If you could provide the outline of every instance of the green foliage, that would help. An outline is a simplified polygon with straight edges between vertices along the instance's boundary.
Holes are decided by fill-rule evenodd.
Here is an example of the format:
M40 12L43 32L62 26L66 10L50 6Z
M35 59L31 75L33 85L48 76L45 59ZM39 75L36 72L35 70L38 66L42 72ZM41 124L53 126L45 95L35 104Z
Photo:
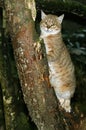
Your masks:
M42 0L38 1L40 0L36 0L37 6L43 10L47 11L45 12L50 12L56 14L60 12L61 13L66 13L64 14L68 13L71 14L75 14L75 15L86 19L86 6L83 4L77 1L71 0L52 0L50 1L46 0L48 1Z

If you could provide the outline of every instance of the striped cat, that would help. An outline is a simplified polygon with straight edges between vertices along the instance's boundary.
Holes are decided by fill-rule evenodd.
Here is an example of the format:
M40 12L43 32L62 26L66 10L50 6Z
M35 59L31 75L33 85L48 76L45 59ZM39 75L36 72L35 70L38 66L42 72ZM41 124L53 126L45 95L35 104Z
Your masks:
M47 57L49 69L49 78L51 86L53 87L57 98L58 98L59 101L61 106L67 111L65 112L71 112L70 100L74 93L76 84L75 83L74 67L69 54L67 49L64 43L63 42L61 32L61 25L64 15L62 15L58 17L54 15L50 15L52 14L47 15L43 12L40 14L42 15L42 19L40 23L41 36L40 36L44 41L45 46L46 50Z

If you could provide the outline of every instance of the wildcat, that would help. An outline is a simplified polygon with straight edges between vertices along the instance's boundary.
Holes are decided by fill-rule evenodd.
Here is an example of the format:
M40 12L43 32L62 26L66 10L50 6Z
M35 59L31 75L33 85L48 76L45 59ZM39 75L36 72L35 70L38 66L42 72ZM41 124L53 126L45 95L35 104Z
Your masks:
M40 25L41 35L40 36L44 41L48 63L49 69L49 78L51 86L53 87L57 98L58 98L59 101L61 106L67 111L65 112L71 112L71 108L70 103L72 95L73 96L75 89L76 84L75 81L74 67L69 54L67 49L62 39L61 30L61 25L64 15L62 15L58 17L54 15L49 14L47 15L43 12L41 12L42 18L41 23L40 21Z

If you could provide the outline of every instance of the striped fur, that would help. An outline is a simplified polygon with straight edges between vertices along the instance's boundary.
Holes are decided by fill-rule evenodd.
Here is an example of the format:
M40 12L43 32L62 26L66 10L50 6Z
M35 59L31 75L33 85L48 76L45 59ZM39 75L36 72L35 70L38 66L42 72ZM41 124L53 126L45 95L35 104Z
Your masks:
M59 16L59 17L52 15L45 15L42 11L42 20L40 24L41 34L41 36L39 37L43 38L46 50L47 57L48 61L49 69L49 77L51 85L54 89L56 96L57 97L59 101L61 106L67 111L65 112L71 112L71 108L70 103L71 97L73 96L75 89L75 82L74 67L69 54L67 49L62 39L61 30L61 23L63 19L63 15Z

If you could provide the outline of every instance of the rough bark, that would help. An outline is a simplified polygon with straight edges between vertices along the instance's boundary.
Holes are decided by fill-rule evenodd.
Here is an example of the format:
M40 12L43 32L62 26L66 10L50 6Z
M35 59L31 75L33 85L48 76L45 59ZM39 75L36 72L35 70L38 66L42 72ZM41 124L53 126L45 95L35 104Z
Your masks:
M36 33L34 23L31 14L31 10L27 9L26 6L28 4L24 3L24 0L6 0L5 6L6 4L6 10L8 18L9 29L11 36L13 45L14 53L18 70L18 72L22 89L25 102L29 111L30 116L37 126L39 130L77 130L79 126L79 122L78 117L76 114L76 113L71 114L67 113L66 114L64 110L62 110L58 104L52 88L50 86L48 78L48 69L47 62L46 58L44 45L38 38ZM11 31L10 29L11 27Z
M3 7L4 5L4 1L2 0L0 0L0 7L4 8Z
M28 124L25 122L21 124L18 124L18 122L22 121L22 117L23 117L23 121L27 120L24 114L23 100L20 100L21 96L22 96L21 93L19 86L19 82L17 73L15 65L15 62L13 57L11 45L9 41L7 36L4 28L5 26L5 24L3 26L3 14L4 14L2 9L0 9L0 130L18 130L18 128L22 129L22 127L24 128L28 128L29 130L29 122ZM27 126L23 126L26 124ZM5 19L4 22L5 23Z
M4 44L4 41L2 46L2 44L0 44L0 79L1 87L0 85L1 89L2 100L3 110L2 108L3 112L3 118L5 118L4 124L3 128L4 130L13 128L13 125L9 125L11 124L15 124L13 123L14 121L14 116L15 118L14 113L15 111L13 109L13 104L12 99L13 101L13 95L10 94L13 94L12 91L13 89L13 92L14 92L13 88L9 88L11 87L10 82L11 84L11 79L8 80L9 75L8 77L7 72L8 68L7 70L8 65L5 63L9 63L5 61L9 60L7 58L9 57L6 55L4 55L8 53L2 53L4 52L2 51L6 51L6 47L5 50L2 49ZM3 40L3 34L4 32L2 27L1 31L2 29L1 35L2 33L2 42Z

